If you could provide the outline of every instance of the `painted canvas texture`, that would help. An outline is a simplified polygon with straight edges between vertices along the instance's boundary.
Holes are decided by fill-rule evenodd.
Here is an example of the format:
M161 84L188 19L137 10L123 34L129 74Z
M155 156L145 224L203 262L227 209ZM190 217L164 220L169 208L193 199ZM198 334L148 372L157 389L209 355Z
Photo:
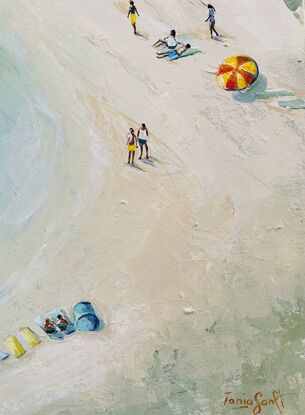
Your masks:
M305 109L304 0L236 0L232 2L213 0L212 4L199 0L84 0L65 1L0 0L0 353L1 415L304 415L305 369L305 163Z

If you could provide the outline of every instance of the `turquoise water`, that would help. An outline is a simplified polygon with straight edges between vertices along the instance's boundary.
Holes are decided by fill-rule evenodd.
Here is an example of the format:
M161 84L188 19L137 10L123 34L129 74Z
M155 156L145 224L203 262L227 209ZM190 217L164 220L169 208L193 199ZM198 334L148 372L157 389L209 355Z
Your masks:
M0 66L1 70L0 85L0 138L1 142L0 167L0 242L12 236L33 217L47 198L49 191L48 186L51 173L54 166L54 158L60 135L55 114L50 109L44 97L32 76L30 63L23 48L12 39L0 32Z

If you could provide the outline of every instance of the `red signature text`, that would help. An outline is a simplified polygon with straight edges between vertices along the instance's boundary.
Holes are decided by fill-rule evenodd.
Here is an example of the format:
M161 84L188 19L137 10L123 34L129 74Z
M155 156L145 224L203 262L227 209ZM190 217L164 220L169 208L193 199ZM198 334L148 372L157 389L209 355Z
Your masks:
M283 414L284 406L282 396L280 390L273 390L272 395L269 399L264 397L262 392L258 391L259 392L254 393L253 397L248 399L242 398L236 398L233 394L233 392L225 392L224 406L230 406L230 409L239 409L250 408L252 411L252 415L257 415L262 414L262 410L268 406L272 406L276 407L280 414Z

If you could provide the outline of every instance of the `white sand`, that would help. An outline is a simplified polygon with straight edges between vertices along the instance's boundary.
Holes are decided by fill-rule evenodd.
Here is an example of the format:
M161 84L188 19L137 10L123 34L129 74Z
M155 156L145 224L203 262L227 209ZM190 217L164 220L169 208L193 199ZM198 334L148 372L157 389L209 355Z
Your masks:
M126 18L126 1L80 1L15 0L2 2L1 13L9 24L11 33L24 47L36 81L58 117L62 130L60 161L51 176L47 200L22 232L1 248L1 271L4 294L0 299L2 339L23 325L32 325L34 317L58 306L69 306L82 299L91 300L106 322L106 329L98 334L73 336L59 345L43 340L42 345L17 361L12 358L0 367L2 414L77 413L76 408L56 413L66 400L77 402L78 394L90 395L89 389L97 390L100 401L78 413L99 413L125 398L110 398L111 392L124 389L113 376L141 381L156 344L174 345L175 329L189 326L199 335L215 321L267 316L278 299L294 302L304 290L301 276L304 268L304 111L291 112L277 108L275 100L241 104L217 86L213 73L225 57L239 53L254 56L268 82L268 87L289 89L304 98L304 69L297 60L303 52L302 27L281 1L236 0L233 4L217 0L217 28L227 36L227 46L209 39L208 26L203 22L207 10L198 1L150 0L136 2L140 12L139 31L149 36L149 41L135 37ZM238 352L236 344L242 337L237 331L206 339L204 345L186 334L176 345L177 349L203 347L196 374L197 378L218 375L226 380L239 372L244 359ZM155 59L151 43L172 28L191 37L204 53L172 63ZM126 166L125 134L130 126L135 127L145 121L150 131L151 165L136 161L137 169ZM264 355L264 344L249 352L255 361ZM51 404L53 410L38 409Z

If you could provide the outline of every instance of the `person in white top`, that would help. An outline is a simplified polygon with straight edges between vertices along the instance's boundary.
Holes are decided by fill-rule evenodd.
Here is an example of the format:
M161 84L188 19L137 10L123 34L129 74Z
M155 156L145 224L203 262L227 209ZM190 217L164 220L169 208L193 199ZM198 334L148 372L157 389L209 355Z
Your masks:
M209 11L208 16L208 18L204 21L207 22L209 21L210 27L211 40L212 38L213 40L213 32L215 33L218 38L219 35L215 28L215 14L216 10L213 5L209 4L208 3L207 7Z
M165 45L170 49L175 49L177 46L179 42L177 42L176 37L176 32L175 30L171 30L169 36L163 39L159 39L158 41L153 44L153 47L157 47L161 45Z
M138 142L140 146L140 155L139 159L141 160L143 155L143 146L145 147L146 153L146 159L149 159L148 152L148 143L147 145L148 138L148 134L149 136L148 130L144 122L143 124L142 122L141 126L138 131L137 136Z

